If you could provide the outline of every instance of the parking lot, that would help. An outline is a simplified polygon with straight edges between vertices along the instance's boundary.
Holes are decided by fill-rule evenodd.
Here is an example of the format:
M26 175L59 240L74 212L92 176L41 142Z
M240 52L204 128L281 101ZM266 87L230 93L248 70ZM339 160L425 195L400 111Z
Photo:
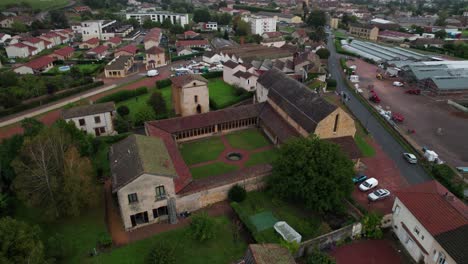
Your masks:
M468 148L466 145L466 134L468 130L468 115L459 112L447 104L446 98L431 97L424 95L410 95L405 93L405 89L411 89L411 87L396 87L391 84L395 81L402 81L397 78L391 78L387 77L383 80L377 80L376 75L378 68L376 65L370 64L359 59L347 62L348 66L353 65L357 66L356 72L359 77L359 85L367 99L369 90L368 86L373 85L376 92L381 100L380 104L384 110L401 113L404 117L404 122L397 124L403 131L414 130L414 134L407 134L420 147L424 146L435 151L439 154L439 158L454 166L468 166Z

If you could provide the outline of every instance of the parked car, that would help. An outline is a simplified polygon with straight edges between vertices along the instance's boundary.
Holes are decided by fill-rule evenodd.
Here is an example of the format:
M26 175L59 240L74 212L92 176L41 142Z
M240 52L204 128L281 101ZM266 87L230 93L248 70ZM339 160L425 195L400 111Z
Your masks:
M147 71L147 76L149 77L153 77L159 75L159 74L158 70L154 70L156 69Z
M403 83L396 81L394 83L393 81L393 86L400 87L404 86L403 85Z
M367 176L362 174L360 174L356 175L355 177L353 177L352 181L353 179L353 183L360 183L366 180L367 178Z
M374 178L369 178L359 185L359 189L362 191L367 191L371 189L376 187L378 184L378 180Z
M417 159L415 155L411 153L403 153L403 157L411 164L415 164L417 163Z
M379 189L369 194L368 195L368 199L372 201L375 201L383 199L389 196L391 192L386 189Z

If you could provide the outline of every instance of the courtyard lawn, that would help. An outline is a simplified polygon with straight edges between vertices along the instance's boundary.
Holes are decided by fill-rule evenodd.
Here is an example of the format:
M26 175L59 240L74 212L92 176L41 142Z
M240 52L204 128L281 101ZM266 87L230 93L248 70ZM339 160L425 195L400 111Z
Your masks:
M246 129L248 130L243 130L236 132L228 134L225 136L227 140L232 147L237 149L252 150L268 146L270 145L270 141L259 131L256 129Z
M152 93L159 89L154 88L148 88L148 93L143 95L120 102L116 106L117 108L122 105L126 105L129 108L130 112L129 116L131 120L135 121L135 114L140 111L144 109L153 112L153 110L147 103L148 100ZM158 90L161 92L166 104L169 113L172 109L171 88L172 87L168 86Z
M358 134L356 134L354 138L356 143L358 147L361 151L364 157L373 157L375 154L375 149L368 143L367 142L364 137Z
M224 151L225 147L220 137L212 137L210 138L204 139L186 143L181 144L180 151L183 158L187 165L191 165L199 163L213 160L217 159L220 154Z
M216 105L215 109L221 109L239 102L247 98L246 96L239 95L236 91L236 89L230 85L226 83L221 79L210 79L208 84L210 101L211 99Z
M280 235L276 233L273 227L269 227L261 231L257 231L255 225L251 220L251 217L263 212L266 216L271 212L274 218L278 219L280 221L285 221L302 236L302 241L327 233L331 231L330 227L326 223L322 223L320 218L308 212L302 208L297 207L272 196L265 192L254 191L248 193L246 199L240 203L232 203L233 208L250 231L258 243L280 243L281 239Z
M15 0L1 0L0 3L0 8L4 7L10 4L17 4L21 2L23 2L27 3L31 5L32 9L49 10L66 6L69 2L68 0L23 0L19 1Z
M346 39L347 37L347 35L343 32L339 30L334 30L333 33L334 34L336 38L341 38Z
M212 176L221 175L230 172L238 170L238 166L228 164L223 162L217 162L203 166L191 168L190 169L191 174L194 179L199 179L208 177Z
M261 164L270 164L278 157L278 153L276 149L270 149L268 150L251 154L250 155L249 159L245 164L246 167L248 167Z
M159 242L173 246L176 260L175 263L189 263L193 264L216 263L232 263L241 258L247 246L244 241L235 239L236 236L233 231L234 229L230 221L225 217L217 217L215 220L216 224L214 228L216 230L214 238L205 242L198 242L191 237L188 227L175 230L159 234L147 239L135 242L123 247L113 250L109 253L104 253L91 259L92 263L98 264L107 263L119 264L120 263L131 263L135 264L146 263L145 259L154 245Z

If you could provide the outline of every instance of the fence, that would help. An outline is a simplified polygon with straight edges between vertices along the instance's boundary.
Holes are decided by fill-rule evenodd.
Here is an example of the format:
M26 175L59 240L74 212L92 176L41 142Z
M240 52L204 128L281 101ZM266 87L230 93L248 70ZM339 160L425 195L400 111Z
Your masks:
M299 258L312 253L314 249L319 248L317 249L322 250L328 248L335 243L339 241L345 240L347 238L353 238L360 235L362 230L362 224L358 222L351 224L342 228L312 239L305 241L301 243L298 251L295 256L295 258Z

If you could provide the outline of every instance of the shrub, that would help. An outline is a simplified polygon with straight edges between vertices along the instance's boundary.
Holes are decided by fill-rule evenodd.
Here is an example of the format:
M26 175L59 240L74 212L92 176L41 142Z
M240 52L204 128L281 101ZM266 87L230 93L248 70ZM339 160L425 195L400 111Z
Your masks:
M362 218L362 225L363 230L362 234L368 238L375 239L379 239L383 237L383 231L382 233L381 226L382 216L381 216L374 212L371 212L367 214Z
M167 108L166 103L162 95L159 91L157 91L153 93L148 100L147 104L152 107L152 108L157 115L160 116L166 116L167 114Z
M114 93L103 97L95 101L98 103L111 102L112 102L116 103L130 99L147 93L148 91L146 87L140 87L136 89L135 90L135 91L128 90L124 90L120 91Z
M190 232L193 238L200 242L204 242L205 241L213 238L215 234L215 221L204 212L192 216L192 220L190 226Z
M162 79L164 80L160 80L156 81L156 88L159 89L166 87L171 85L172 83L171 79Z
M228 195L229 200L235 202L241 202L245 200L247 194L245 189L241 186L237 184L236 184L229 190Z
M69 248L63 235L56 233L48 238L47 240L46 247L46 254L48 258L52 258L54 260L58 262L60 262L60 260L65 260L69 252L68 251Z
M217 71L213 72L209 72L202 74L202 77L207 78L205 79L218 78L223 76L223 71Z
M321 58L319 59L328 59L330 55L330 54L329 50L325 48L320 48L322 49L317 50L316 54Z
M129 120L127 120L120 116L118 116L118 117L114 119L114 127L115 129L119 134L129 132L129 131L132 127L131 121Z
M123 117L127 116L130 112L130 110L127 106L123 105L121 107L120 105L117 109L117 113L122 117Z
M295 254L296 254L300 247L299 243L298 243L295 241L293 241L289 242L283 239L281 239L280 244L283 247L289 250L290 253L294 255Z
M209 98L209 104L210 108L212 108L214 110L218 110L219 108L216 102L211 98Z
M174 252L174 248L166 243L159 242L159 243L154 246L149 253L147 257L146 262L148 264L175 264L176 260Z
M432 176L436 179L443 185L451 192L455 195L461 199L463 200L464 196L463 190L464 192L463 184L458 184L454 182L453 181L453 180L456 175L452 168L449 166L445 164L442 164L438 165L433 165L431 171Z
M325 82L327 82L327 87L336 87L337 85L337 81L334 79L329 79Z
M336 262L330 256L325 253L322 252L315 248L311 255L307 258L307 264L335 264Z
M143 108L135 114L135 118L134 122L135 126L143 126L146 121L154 120L156 117L156 116L153 110L148 108Z
M203 55L203 52L194 52L194 53L186 55L176 56L172 57L171 60L171 61L175 62L174 61L189 59L190 59L194 57L199 55Z
M104 233L99 234L98 241L98 246L106 248L111 246L112 244L112 239L110 235L106 232L102 232Z

